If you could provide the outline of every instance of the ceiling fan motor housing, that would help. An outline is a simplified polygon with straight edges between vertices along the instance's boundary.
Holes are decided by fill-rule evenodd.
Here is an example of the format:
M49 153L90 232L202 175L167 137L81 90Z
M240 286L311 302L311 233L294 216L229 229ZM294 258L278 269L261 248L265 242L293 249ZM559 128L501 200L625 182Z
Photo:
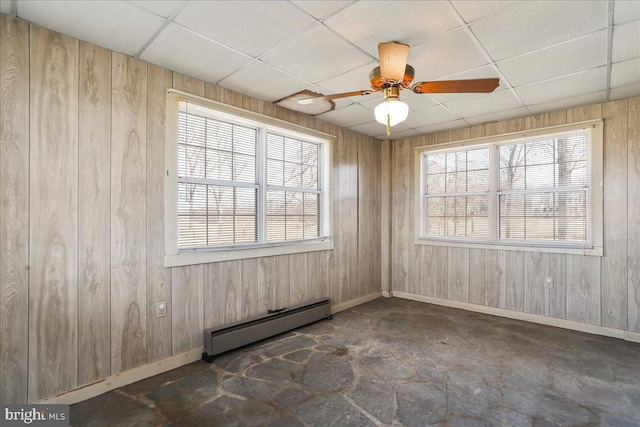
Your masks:
M415 71L413 67L407 64L405 70L404 76L402 81L398 82L393 82L389 81L381 76L381 71L379 66L374 68L369 74L370 84L373 89L377 91L387 88L387 87L400 85L404 88L408 88L412 82L415 75Z

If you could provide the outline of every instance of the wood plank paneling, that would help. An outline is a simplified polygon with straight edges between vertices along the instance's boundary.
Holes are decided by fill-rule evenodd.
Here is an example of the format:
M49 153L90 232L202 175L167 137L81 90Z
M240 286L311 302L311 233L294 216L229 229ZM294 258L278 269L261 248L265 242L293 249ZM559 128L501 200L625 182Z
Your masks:
M499 307L517 311L524 311L524 283L525 279L524 272L524 252L515 251L506 251L505 258L506 265L505 276L505 283L506 287L505 298L505 307Z
M381 287L383 291L392 291L391 272L392 272L391 257L391 240L392 236L391 229L393 220L391 215L392 203L392 185L391 181L392 177L392 172L391 170L393 161L390 140L385 140L380 143L380 163L381 209L380 213L381 217Z
M23 21L0 13L0 227L0 404L27 403L28 342L29 268L29 106L29 25Z
M484 272L485 276L484 281L485 287L484 298L485 296L484 304L493 307L506 307L506 251L500 250L485 250L485 267Z
M79 48L79 97L78 226L78 352L88 356L78 360L78 384L82 385L110 375L110 340L105 339L110 333L110 247L104 243L110 241L110 173L111 53L107 50L81 41Z
M409 191L410 182L413 178L410 174L412 158L411 153L411 146L409 140L401 140L392 142L392 157L394 161L392 175L392 197L393 201L391 214L393 218L392 233L391 261L392 265L392 285L394 290L408 292L407 288L409 277L409 245L411 244L410 227L409 223L410 219L409 211L411 207L411 195Z
M326 251L319 251L307 253L306 261L307 285L307 299L310 300L316 299L327 296L327 255Z
M380 159L380 142L372 138L358 135L358 209L357 228L358 239L357 250L358 284L357 295L368 294L381 289L381 283L380 279L381 273L381 227L380 171L379 167Z
M202 345L202 332L204 328L203 309L202 304L203 300L204 274L203 265L199 264L172 269L172 309L173 313L172 320L172 353L176 355L198 347Z
M449 247L448 250L449 255L448 260L448 270L447 274L448 278L447 283L448 292L447 295L448 299L464 302L469 302L469 252L468 248L453 247Z
M566 284L567 280L566 273L566 255L562 254L549 254L549 275L553 280L553 288L547 290L547 301L545 314L554 317L565 319L566 317L566 299L567 289Z
M221 307L220 284L221 282L219 273L220 267L220 263L212 263L203 265L204 275L204 285L203 297L204 301L203 305L204 313L204 328L210 328L220 326L223 324L221 316Z
M171 330L173 313L171 295L171 270L164 266L165 244L164 240L165 230L164 206L165 202L165 125L166 95L167 91L172 85L172 72L160 67L148 65L147 138L146 161L147 165L146 210L147 214L146 229L147 269L147 337L148 363L165 358L172 354ZM166 317L157 318L156 313L157 303L166 300L168 309Z
M275 263L276 257L259 258L258 273L257 298L258 313L264 314L271 309L276 309L277 303L276 293L277 287L276 278L273 272L275 271L276 267Z
M482 249L469 249L469 303L484 304L485 298L485 280L486 276L485 271L487 264L485 257L486 250Z
M241 261L241 298L242 310L241 317L244 319L257 316L258 312L258 271L259 259L255 258L250 259L245 259Z
M358 292L358 214L359 210L358 201L358 134L350 130L344 130L341 145L344 156L340 158L340 185L346 187L347 192L340 191L341 197L339 202L343 208L341 212L342 216L339 221L339 226L341 233L341 249L340 264L341 268L346 270L346 277L342 287L341 303L357 298Z
M628 330L640 333L640 191L637 190L640 186L640 97L629 98L628 115L628 142L627 146L628 158L628 240L628 326Z
M422 137L414 137L409 140L408 166L409 178L407 185L408 189L408 204L404 207L408 213L408 219L407 226L409 239L407 243L409 260L408 265L408 282L406 285L409 293L419 293L421 288L421 280L420 276L423 253L422 245L415 245L414 240L416 235L415 230L415 199L416 183L415 178L416 174L415 165L414 148L423 145L423 141Z
M289 305L296 305L301 303L307 299L307 270L306 253L299 254L291 254L289 257L289 284L290 282L289 290L290 294L289 299Z
M204 309L204 266L188 266L176 267L172 269L172 284L171 288L172 300L171 310L172 314L172 339L173 355L201 346L201 336L197 339L194 331L201 331L204 324L204 317L201 313ZM202 97L205 95L205 85L204 81L175 72L173 72L173 88ZM236 293L240 304L240 282L238 279ZM183 335L182 331L189 331L187 339ZM240 317L240 310L233 315ZM209 285L217 285L205 282ZM174 282L178 279L179 283Z
M30 100L31 115L30 126L30 211L29 346L29 400L39 399L77 386L77 329L78 279L77 275L78 189L78 40L32 25L31 29L30 76L31 81Z
M111 195L111 288L112 374L128 370L147 362L146 344L146 203L146 122L147 76L146 63L121 54L113 53L112 58Z
M601 321L601 289L600 284L601 272L600 263L593 261L594 257L590 257L578 255L567 255L567 319L585 323L590 323L599 325Z
M549 273L549 254L537 252L527 252L525 255L524 311L528 313L541 314L545 314L545 280Z
M277 308L283 308L290 307L290 262L289 255L282 255L274 257L275 268L268 273L272 276L270 281L275 284L276 304Z
M222 324L226 324L241 320L242 313L241 284L241 261L226 261L219 263L219 278L220 291L219 295L221 299L220 303L221 317Z
M626 204L628 196L627 185L627 119L628 103L627 99L603 104L602 111L605 122L604 131L604 182L603 195L604 217L603 232L605 252L601 260L602 266L602 287L601 291L602 299L602 325L619 329L627 329L627 309L628 284L627 273L627 246L626 242L628 237L627 222L627 209L619 208Z

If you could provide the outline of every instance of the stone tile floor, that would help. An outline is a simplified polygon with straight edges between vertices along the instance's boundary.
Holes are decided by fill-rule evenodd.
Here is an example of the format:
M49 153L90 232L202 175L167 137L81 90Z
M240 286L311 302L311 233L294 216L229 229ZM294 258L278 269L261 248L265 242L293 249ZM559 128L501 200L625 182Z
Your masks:
M598 426L640 426L640 344L394 298L382 298L337 314L329 321L323 321L245 348L218 356L212 364L200 361L119 389L71 407L71 423L75 426L353 426Z

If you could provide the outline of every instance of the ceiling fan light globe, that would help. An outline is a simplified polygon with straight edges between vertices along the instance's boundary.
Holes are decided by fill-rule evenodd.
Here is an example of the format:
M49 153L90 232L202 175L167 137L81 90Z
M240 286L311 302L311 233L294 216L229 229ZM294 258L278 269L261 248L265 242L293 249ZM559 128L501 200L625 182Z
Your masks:
M407 104L397 99L389 99L384 101L374 108L374 113L376 121L384 125L387 125L387 117L389 117L389 126L394 126L404 121L408 116L409 108Z

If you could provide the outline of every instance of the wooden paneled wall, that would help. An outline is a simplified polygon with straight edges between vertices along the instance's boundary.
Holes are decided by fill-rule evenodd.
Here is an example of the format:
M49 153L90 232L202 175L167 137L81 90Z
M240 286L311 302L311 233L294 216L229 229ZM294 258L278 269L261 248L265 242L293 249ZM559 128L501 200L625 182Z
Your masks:
M511 120L392 142L392 158L391 257L393 289L402 292L493 307L598 325L625 331L640 332L640 190L640 97ZM469 248L417 245L413 244L414 210L414 147L583 121L598 118L604 118L604 257ZM544 276L552 276L555 286L551 290L544 287Z
M381 209L381 153L379 141L273 105L0 14L0 135L0 403L22 403L33 401L202 346L202 329L265 313L268 308L282 307L328 295L336 305L381 291L380 213ZM170 87L337 135L333 149L334 163L333 173L335 250L165 269L164 263L165 94ZM168 317L155 318L156 303L163 299L169 303Z

